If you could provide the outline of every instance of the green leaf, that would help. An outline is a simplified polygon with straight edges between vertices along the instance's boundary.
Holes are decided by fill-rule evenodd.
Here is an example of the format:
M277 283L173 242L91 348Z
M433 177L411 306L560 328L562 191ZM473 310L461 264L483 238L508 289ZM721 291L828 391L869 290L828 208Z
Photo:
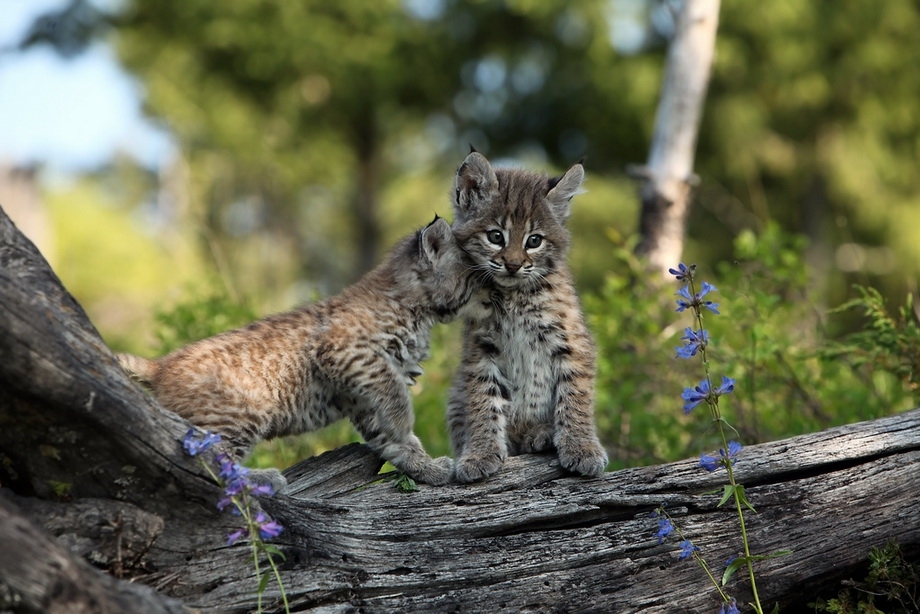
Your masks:
M405 474L400 473L394 483L395 488L401 492L407 493L412 492L416 492L420 490L417 484L412 478Z
M272 544L262 543L262 550L271 557L273 555L281 558L281 560L286 560L286 556L284 554L279 548Z
M746 497L745 492L743 485L737 485L736 490L736 495L739 501L743 506L748 508L752 512L757 513L755 509Z
M746 566L748 562L752 557L737 557L727 566L723 574L721 582L722 586L725 586L729 580L742 566Z
M50 480L49 483L55 496L59 499L69 499L72 492L72 484L54 480Z
M752 555L747 557L741 556L737 557L728 565L727 565L722 578L722 585L724 586L736 571L750 562L752 563L758 561L767 560L791 554L793 550L784 550L764 555Z
M264 592L266 588L271 576L270 571L267 571L262 574L257 590L257 593L260 594Z
M734 486L733 488L730 484L726 484L723 489L723 495L717 506L722 507L726 502L730 500L735 491Z

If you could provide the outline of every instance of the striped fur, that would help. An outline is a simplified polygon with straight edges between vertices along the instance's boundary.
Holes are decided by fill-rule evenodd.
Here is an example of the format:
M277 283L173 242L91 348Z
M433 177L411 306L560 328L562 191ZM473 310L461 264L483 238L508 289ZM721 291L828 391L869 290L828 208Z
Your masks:
M122 354L118 360L133 376L149 385L159 403L202 428L221 433L237 447L247 449L259 440L316 430L346 416L368 444L385 459L415 479L430 484L443 484L450 480L452 461L446 457L431 459L413 432L414 415L407 386L422 372L418 364L428 356L430 328L437 322L453 318L471 295L469 272L445 219L439 219L398 244L383 263L336 297L254 322L248 326L193 343L155 361Z
M457 172L453 197L455 219L452 227L459 244L472 260L479 287L461 314L465 319L463 359L454 381L448 405L448 422L456 458L455 477L459 482L473 482L498 472L507 455L556 449L563 468L587 476L598 476L604 472L608 458L597 437L594 422L595 347L584 320L566 261L570 236L564 225L569 216L572 197L580 191L584 175L582 165L575 165L561 178L555 179L522 170L494 169L483 156L473 151Z

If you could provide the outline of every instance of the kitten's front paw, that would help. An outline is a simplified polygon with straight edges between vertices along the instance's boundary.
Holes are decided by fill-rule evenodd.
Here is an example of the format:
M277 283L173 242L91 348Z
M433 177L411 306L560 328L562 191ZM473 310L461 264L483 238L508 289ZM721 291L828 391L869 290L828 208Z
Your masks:
M560 445L558 452L560 463L566 470L588 477L598 477L604 474L608 461L608 455L599 442L594 441L575 445Z
M416 481L435 486L439 486L449 483L451 480L454 464L454 460L446 456L434 459L425 467L419 470L412 476Z
M454 477L457 482L464 483L470 483L478 481L495 474L502 466L504 458L495 453L482 456L465 456L457 459L454 469Z

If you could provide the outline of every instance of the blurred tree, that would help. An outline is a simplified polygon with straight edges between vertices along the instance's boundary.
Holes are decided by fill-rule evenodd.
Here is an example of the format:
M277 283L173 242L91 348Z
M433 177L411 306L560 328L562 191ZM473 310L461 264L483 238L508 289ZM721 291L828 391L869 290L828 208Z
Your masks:
M630 173L643 180L639 226L640 239L635 251L646 259L651 267L666 275L681 259L692 188L699 181L693 171L697 136L705 99L715 47L720 0L685 0L678 15L674 37L669 46L664 80L655 120L655 129L647 164L642 167L632 167Z

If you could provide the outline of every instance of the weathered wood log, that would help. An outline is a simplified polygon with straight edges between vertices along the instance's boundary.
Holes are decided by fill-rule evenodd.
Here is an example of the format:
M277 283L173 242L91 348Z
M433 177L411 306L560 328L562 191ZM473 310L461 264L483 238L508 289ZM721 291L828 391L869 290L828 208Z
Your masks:
M0 611L21 613L30 612L50 614L121 614L125 612L142 612L170 614L179 614L187 611L181 602L162 596L145 586L121 581L96 571L87 563L32 522L15 506L0 496L0 597ZM71 525L72 529L80 530L80 525Z
M720 605L695 564L678 561L674 542L658 545L650 511L664 502L681 527L715 567L740 550L736 518L717 504L722 475L701 471L694 460L613 472L593 481L567 475L552 455L512 457L498 475L483 483L399 492L377 474L381 463L365 446L356 444L302 462L286 471L289 488L261 504L287 528L274 542L287 555L281 573L293 611L307 612L519 612L605 612L716 611ZM188 424L161 409L123 374L77 303L67 294L39 254L0 210L0 485L0 612L62 611L72 603L97 603L99 611L163 611L176 611L176 602L213 612L250 612L257 606L250 550L244 543L227 548L225 536L234 526L233 516L219 514L214 505L220 493L196 460L185 455L178 443ZM895 538L907 552L920 552L920 523L915 494L920 488L920 410L744 449L735 468L758 512L747 518L754 553L791 549L793 554L757 564L761 599L796 609L829 583L857 574L870 548ZM739 573L728 588L741 604L749 599L748 583ZM270 584L265 594L271 612L279 608L279 590ZM77 552L111 575L78 561Z

